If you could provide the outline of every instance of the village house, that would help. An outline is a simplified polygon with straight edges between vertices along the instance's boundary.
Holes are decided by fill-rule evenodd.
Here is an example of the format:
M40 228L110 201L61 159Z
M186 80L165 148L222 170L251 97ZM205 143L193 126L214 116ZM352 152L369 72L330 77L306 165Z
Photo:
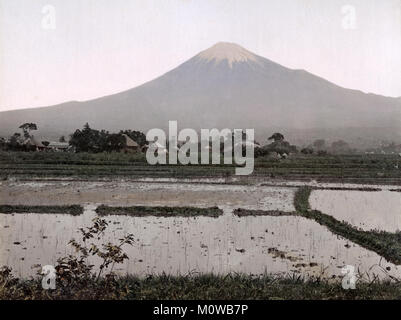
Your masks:
M68 142L50 142L47 147L48 147L49 150L56 151L64 151L62 152L68 151L72 148L71 147Z

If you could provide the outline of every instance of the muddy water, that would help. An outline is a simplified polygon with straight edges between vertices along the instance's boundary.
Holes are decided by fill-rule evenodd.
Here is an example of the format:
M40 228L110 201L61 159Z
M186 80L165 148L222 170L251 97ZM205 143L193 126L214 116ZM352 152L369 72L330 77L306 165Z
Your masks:
M289 188L252 186L191 183L131 182L116 181L112 182L9 182L0 184L0 203L9 204L44 205L99 203L111 205L133 205L142 204L146 205L187 206L217 206L221 205L240 206L254 208L289 211L294 210L293 201L294 189Z
M96 215L94 210L98 204L125 205L178 205L207 206L216 205L223 209L224 214L218 218L200 217L193 218L175 217L144 217L106 216L109 227L102 242L114 242L125 234L132 233L136 240L133 247L125 247L130 260L115 270L121 274L131 273L141 275L167 273L172 274L205 273L210 272L221 274L232 272L242 272L250 274L270 273L283 274L295 272L305 275L318 275L328 277L342 277L341 267L348 264L360 268L360 271L385 277L382 267L391 267L389 273L395 276L401 276L400 270L392 264L386 263L376 254L336 236L315 222L301 217L288 216L278 217L261 216L255 217L235 217L231 211L238 207L253 209L293 211L294 188L198 184L120 183L49 183L40 185L15 183L3 186L0 192L5 198L0 198L3 203L34 204L58 204L85 203L85 214L76 217L59 214L0 214L0 265L10 265L18 276L31 276L36 272L30 268L35 264L54 264L57 258L73 252L67 242L72 238L79 240L78 227L89 226Z
M315 222L299 217L245 217L239 218L231 214L231 208L225 207L223 216L216 218L199 217L195 218L173 218L110 216L105 219L109 222L109 229L103 241L113 241L128 233L133 233L137 240L133 247L126 247L130 260L116 269L120 274L133 273L141 275L165 273L174 274L202 273L209 272L222 274L230 272L242 272L254 274L266 273L281 273L298 272L306 275L341 276L341 267L347 264L355 265L365 271L380 262L380 257L376 254L335 236ZM30 214L0 215L1 227L0 264L12 266L16 273L23 276L33 275L31 266L35 264L55 264L56 258L73 252L67 243L72 238L80 239L76 228L86 225L90 225L91 219L97 215L93 211L96 206L87 206L84 215L76 217L57 214ZM384 275L377 265L369 272ZM393 265L384 263L385 267L390 266L394 275L400 274Z
M365 230L369 230L376 229L385 231L394 232L401 229L401 193L388 191L386 190L378 192L354 191L313 190L310 199L310 203L311 207L330 215L341 221L345 221L355 226Z

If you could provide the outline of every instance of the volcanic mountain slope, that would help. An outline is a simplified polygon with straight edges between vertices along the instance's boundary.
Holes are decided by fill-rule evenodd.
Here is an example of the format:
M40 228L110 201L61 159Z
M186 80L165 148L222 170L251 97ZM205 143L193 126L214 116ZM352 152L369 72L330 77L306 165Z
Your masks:
M303 70L294 70L286 68L265 58L258 56L235 44L229 43L218 43L158 78L130 90L92 100L81 102L69 102L54 106L3 112L0 113L0 135L6 135L15 132L20 124L26 122L33 122L38 125L41 135L70 133L87 122L94 128L103 128L109 130L130 129L138 129L146 131L151 128L167 128L168 120L178 120L179 128L188 127L196 129L203 128L253 128L260 131L271 131L270 128L283 128L288 132L301 129L316 129L333 130L354 128L357 136L364 135L364 129L369 129L374 135L380 134L381 130L370 130L374 128L385 128L400 132L401 124L401 100L343 88Z

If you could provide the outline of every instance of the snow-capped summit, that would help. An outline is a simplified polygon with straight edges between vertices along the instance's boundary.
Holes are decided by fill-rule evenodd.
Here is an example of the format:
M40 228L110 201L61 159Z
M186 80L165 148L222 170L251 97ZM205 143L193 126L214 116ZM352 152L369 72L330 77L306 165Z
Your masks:
M207 61L214 61L218 63L226 59L230 67L232 67L232 63L236 62L257 61L257 56L251 52L238 45L234 43L224 42L219 42L211 47L199 53L197 56L199 59L203 59Z

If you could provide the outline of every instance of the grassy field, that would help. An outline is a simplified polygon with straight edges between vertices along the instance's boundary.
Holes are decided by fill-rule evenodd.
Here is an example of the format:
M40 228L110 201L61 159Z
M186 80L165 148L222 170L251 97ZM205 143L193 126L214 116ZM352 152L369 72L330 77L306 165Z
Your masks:
M298 276L277 277L265 275L257 277L237 274L222 276L211 275L189 276L152 276L144 279L130 276L118 278L112 281L104 279L76 282L68 287L60 287L55 290L42 290L41 280L22 280L0 275L0 300L17 299L31 300L35 299L39 300L48 299L54 300L61 299L112 299L135 300L187 300L196 299L209 300L213 299L226 300L319 300L334 299L338 300L379 299L401 299L401 283L387 281L357 282L355 290L344 290L341 285L341 281L330 281L319 279L304 279Z
M68 214L76 216L83 214L83 207L79 205L61 206L37 206L15 205L0 205L0 213L6 214L17 213L24 213L57 214L57 213L64 214Z
M96 209L96 213L100 216L113 215L122 215L142 217L145 216L156 216L167 217L176 216L191 217L198 216L217 217L223 214L223 211L217 207L202 208L192 207L168 207L146 206L113 207L102 205Z
M128 178L156 177L165 178L184 177L189 178L194 177L228 177L234 175L234 165L160 165L152 166L147 164L144 154L99 153L101 154L74 153L18 152L0 152L0 179L6 179L11 176L24 177L67 177L83 179L123 177ZM281 160L265 158L256 158L253 177L265 177L270 180L275 178L279 179L308 180L361 183L390 184L401 185L401 170L397 169L401 158L397 155L328 155L322 156L297 154Z
M238 208L233 211L233 213L237 216L241 217L250 216L287 216L296 215L296 212L288 212L276 210L268 210L270 211L262 210L256 210L248 209Z

